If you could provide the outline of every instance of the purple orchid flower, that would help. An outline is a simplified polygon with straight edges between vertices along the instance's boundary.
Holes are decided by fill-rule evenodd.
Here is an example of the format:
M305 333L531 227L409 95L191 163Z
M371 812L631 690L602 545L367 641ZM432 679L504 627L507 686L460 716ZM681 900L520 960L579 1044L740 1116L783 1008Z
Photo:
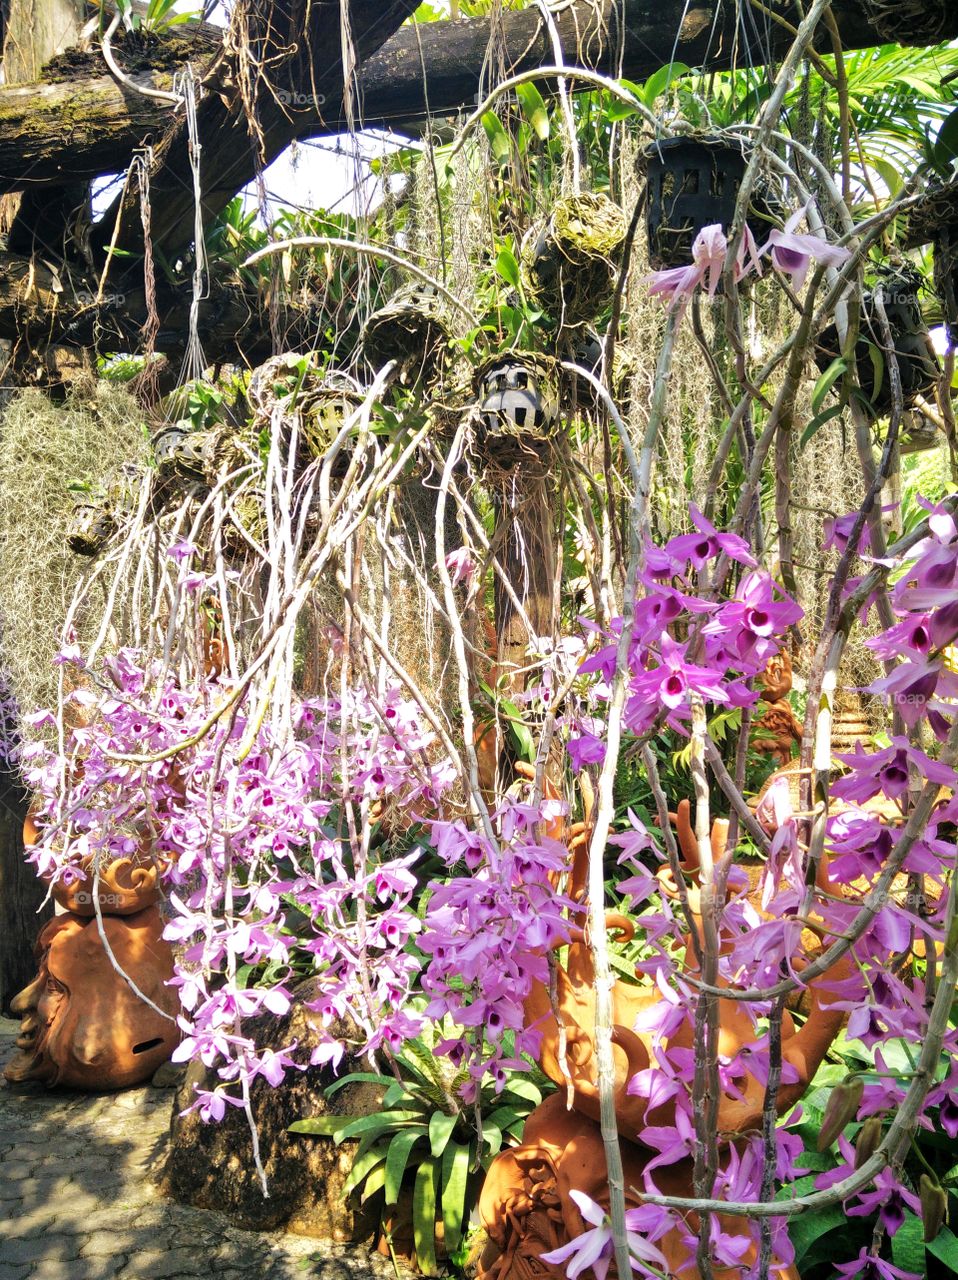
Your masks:
M807 211L806 205L790 216L782 230L773 229L761 254L770 253L773 266L781 273L790 276L793 289L799 292L803 286L813 260L831 267L839 267L851 257L850 250L831 244L816 235L797 234L796 229Z
M565 1245L541 1255L542 1261L555 1265L568 1262L565 1275L572 1280L591 1267L596 1280L605 1280L614 1254L614 1247L611 1223L601 1206L582 1192L573 1189L570 1194L585 1221L593 1224L592 1229L584 1232ZM645 1237L657 1231L659 1236L669 1229L668 1213L656 1206L645 1205L626 1211L627 1238L634 1275L656 1277L668 1268L664 1255ZM651 1264L656 1270L650 1270L646 1264Z
M852 1207L846 1207L847 1216L871 1216L877 1209L881 1222L889 1236L894 1236L904 1223L908 1210L921 1217L921 1207L919 1198L902 1184L891 1169L883 1168L874 1180L874 1190L867 1192L859 1192L857 1196L858 1204Z
M915 1273L908 1272L869 1252L868 1246L864 1246L860 1251L857 1259L851 1262L835 1265L835 1269L844 1280L921 1280L920 1276Z
M714 297L720 282L728 249L728 242L720 224L713 224L700 230L692 245L692 263L687 266L657 271L648 277L650 294L668 299L671 307L683 310L699 285L705 285L710 298ZM760 256L750 229L746 225L740 245L733 276L737 282L753 270L761 274Z

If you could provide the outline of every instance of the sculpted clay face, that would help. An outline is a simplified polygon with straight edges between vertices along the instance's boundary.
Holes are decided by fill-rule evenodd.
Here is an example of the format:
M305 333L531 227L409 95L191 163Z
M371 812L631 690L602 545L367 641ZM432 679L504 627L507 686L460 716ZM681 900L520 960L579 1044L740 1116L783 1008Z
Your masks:
M178 1007L175 991L164 984L173 974L173 953L161 936L163 923L156 906L149 906L129 916L102 916L105 938L120 968L129 975L143 994L170 1017L164 1017L139 997L112 964L100 936L96 919L71 914L57 917L45 926L38 939L39 976L13 1000L11 1008L21 1017L21 1031L17 1041L18 1051L4 1071L8 1081L40 1080L49 1084L96 1090L121 1088L148 1080L159 1065L169 1057L180 1036L174 1019Z

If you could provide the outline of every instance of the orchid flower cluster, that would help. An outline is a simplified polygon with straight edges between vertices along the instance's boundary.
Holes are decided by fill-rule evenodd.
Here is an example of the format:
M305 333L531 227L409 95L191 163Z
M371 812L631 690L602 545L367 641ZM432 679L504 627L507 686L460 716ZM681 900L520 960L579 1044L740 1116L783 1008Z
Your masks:
M773 229L764 245L759 247L749 226L745 224L732 270L734 282L738 283L751 274L762 275L762 257L769 255L774 268L789 279L794 290L801 290L813 260L831 268L841 266L851 255L849 249L831 244L819 236L798 233L796 229L806 211L803 207L793 214L782 229ZM710 298L714 298L722 278L729 246L721 224L714 224L700 229L692 244L692 260L689 265L657 271L648 276L650 294L661 297L681 314L697 288L704 286Z
M857 1118L893 1119L913 1081L884 1069L883 1044L921 1045L927 1037L930 1000L906 962L918 946L927 956L943 944L950 881L955 872L956 774L949 761L936 759L926 740L947 739L956 723L956 684L946 654L958 636L958 528L949 509L929 506L928 535L903 561L889 566L897 576L890 598L900 621L869 644L893 669L870 687L890 700L909 730L878 750L859 746L839 758L845 772L832 784L825 842L827 873L809 890L808 851L785 777L776 780L759 805L756 817L770 839L759 904L752 902L741 868L729 867L729 891L719 924L718 984L759 993L790 977L800 990L808 954L809 919L826 946L849 935L865 903L872 918L848 950L815 984L832 1009L848 1013L847 1035L874 1049L881 1083L865 1085ZM801 610L759 569L742 540L716 530L693 508L693 532L647 550L628 654L627 726L636 737L648 737L662 725L686 732L693 698L709 712L756 702L752 680L781 645ZM651 1066L631 1079L627 1092L647 1100L650 1119L635 1138L656 1153L645 1166L646 1191L661 1194L655 1171L694 1157L698 1142L692 1090L696 1055L687 1038L700 996L674 956L685 954L689 922L648 875L641 918L647 957L638 966L658 987L662 998L641 1016L633 1030L651 1037ZM771 1002L758 999L734 1006L754 1023L754 1034L737 1054L718 1057L718 1076L724 1098L734 1101L764 1096L773 1061L769 1033L757 1022L771 1013ZM710 1196L746 1204L768 1197L764 1140L757 1134L725 1147ZM849 1215L879 1213L882 1229L892 1236L919 1201L893 1159L872 1187L847 1198ZM931 1128L930 1109L939 1105L945 1131L958 1133L958 1029L947 1027L940 1064L920 1122ZM611 1256L610 1229L597 1207L590 1209L592 1228L549 1259L570 1262L568 1275ZM803 1177L800 1104L774 1132L775 1186ZM606 643L582 664L600 702L609 695L622 619L610 627ZM752 1237L760 1242L760 1222L743 1217L739 1234L727 1236L712 1218L712 1256L724 1266L736 1266ZM916 792L927 784L943 788L924 830L907 832L905 822ZM583 725L567 744L575 769L602 761L603 743ZM695 1244L683 1215L663 1207L643 1228L650 1243L672 1228ZM739 564L741 577L729 601L709 598L720 560ZM865 1251L842 1275L903 1275L876 1252ZM769 1220L774 1266L786 1267L794 1255L783 1218ZM826 1188L852 1172L856 1152L842 1140L843 1166L818 1180ZM786 1054L777 1067L782 1088L800 1079ZM655 851L658 843L633 815L634 837ZM655 1275L644 1258L633 1251L636 1274ZM902 874L879 883L890 862Z
M48 881L76 879L89 867L124 856L154 858L164 863L169 915L165 933L178 952L174 980L182 1008L177 1061L196 1057L217 1070L226 1087L198 1093L196 1104L208 1120L243 1098L227 1088L262 1076L274 1085L307 1064L296 1045L260 1052L242 1022L263 1011L281 1016L289 1009L294 985L311 975L310 1007L324 1030L308 1061L339 1063L348 1039L354 1051L372 1052L384 1044L397 1047L422 1026L406 1006L419 965L408 944L422 927L413 905L420 847L407 838L398 857L393 842L371 840L376 816L434 814L455 774L432 749L432 738L417 709L392 688L376 706L361 692L296 703L291 736L234 708L206 732L213 698L228 698L229 686L181 689L169 671L127 650L104 662L112 690L104 697L84 688L70 696L86 723L70 733L64 756L36 744L25 751L26 779L40 797L36 818L44 835L28 856ZM75 651L68 658L82 668L83 660Z

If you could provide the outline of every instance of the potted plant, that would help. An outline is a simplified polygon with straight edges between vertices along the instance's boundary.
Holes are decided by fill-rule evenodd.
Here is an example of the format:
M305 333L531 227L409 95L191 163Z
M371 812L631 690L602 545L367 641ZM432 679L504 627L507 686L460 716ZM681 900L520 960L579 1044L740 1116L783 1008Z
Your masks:
M893 404L891 376L884 354L886 345L875 302L879 287L892 338L901 382L904 407L911 407L919 397L932 392L938 381L940 366L918 303L916 278L908 271L887 272L877 285L862 295L859 333L855 353L857 381L868 410L875 419L888 413ZM841 344L837 327L834 322L821 332L816 343L815 360L823 374L841 357Z
M727 230L734 218L739 189L750 158L747 144L729 135L686 134L654 142L645 149L647 182L646 221L650 262L654 269L682 266L691 261L693 240L703 227L718 224ZM752 197L747 223L756 240L764 239L770 222L776 217L776 203L768 185L762 182Z
M523 281L526 294L534 304L564 327L576 327L594 319L611 299L615 280L615 269L620 260L627 229L623 211L607 195L586 193L559 200L548 220L532 227L524 238L521 253Z

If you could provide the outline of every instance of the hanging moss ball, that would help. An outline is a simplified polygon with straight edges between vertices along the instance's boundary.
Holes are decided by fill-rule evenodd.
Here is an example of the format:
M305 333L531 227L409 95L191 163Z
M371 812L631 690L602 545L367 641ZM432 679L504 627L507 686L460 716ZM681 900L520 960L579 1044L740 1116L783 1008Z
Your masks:
M611 299L614 288L616 267L620 259L627 228L623 211L605 195L585 194L560 200L548 220L530 229L522 242L521 266L525 290L534 303L562 326L575 327L595 318Z
M409 383L420 380L432 383L440 373L451 335L444 317L440 294L431 286L416 283L404 286L393 295L388 302L369 317L362 333L363 354L372 368L378 369L395 359L400 367L402 381Z
M559 250L569 261L584 265L598 257L615 263L619 259L627 231L626 219L620 207L604 194L583 194L559 200L550 219L550 235Z

